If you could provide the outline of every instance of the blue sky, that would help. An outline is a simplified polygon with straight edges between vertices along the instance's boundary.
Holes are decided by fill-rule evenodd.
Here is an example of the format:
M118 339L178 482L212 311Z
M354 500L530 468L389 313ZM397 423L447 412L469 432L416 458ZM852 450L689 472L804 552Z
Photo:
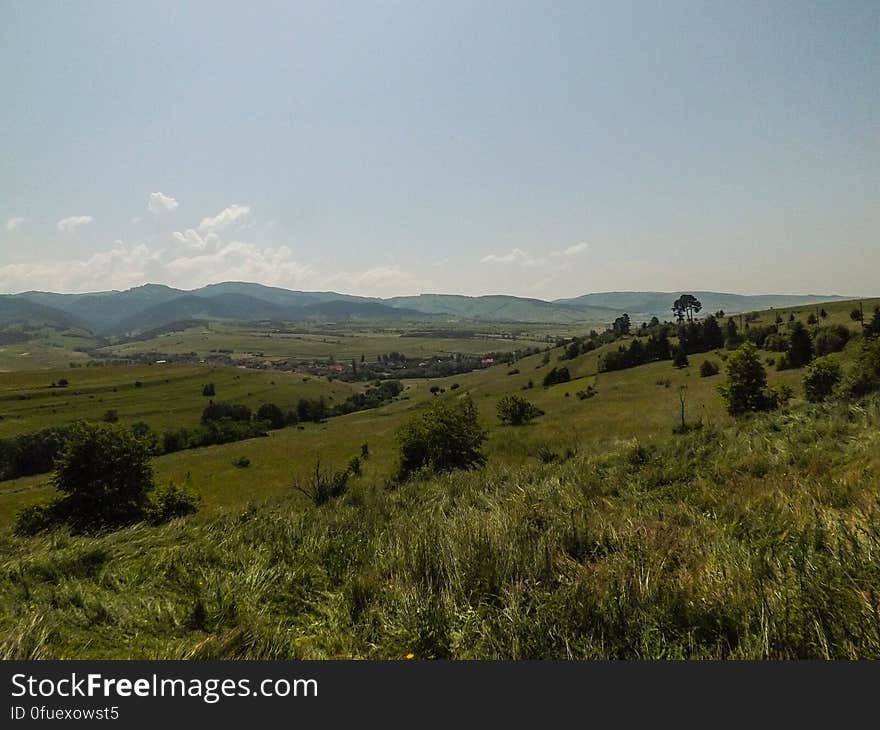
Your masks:
M469 2L228 2L3 2L0 12L0 292L42 289L77 291L123 288L151 281L187 288L227 279L382 296L423 292L498 293L554 298L595 291L706 289L743 292L880 294L880 4L873 2Z

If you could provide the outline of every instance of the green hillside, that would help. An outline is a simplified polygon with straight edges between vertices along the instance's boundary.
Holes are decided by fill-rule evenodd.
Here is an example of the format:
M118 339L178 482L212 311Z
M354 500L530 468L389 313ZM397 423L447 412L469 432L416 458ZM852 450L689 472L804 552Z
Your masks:
M727 349L690 356L690 367L676 368L668 359L618 371L599 372L604 357L635 339L631 336L565 360L563 347L454 377L404 381L403 397L377 408L274 431L267 437L168 454L152 460L157 483L191 484L202 500L198 514L160 527L136 526L99 537L14 537L10 530L19 509L51 498L51 474L0 481L0 537L4 556L0 580L0 656L226 658L368 657L553 658L764 658L880 656L880 637L875 624L880 577L873 568L880 553L880 526L874 518L878 496L880 403L875 399L809 404L803 399L803 368L776 370L778 352L762 351L770 386L790 386L794 398L778 411L737 420L728 414L717 388L727 378ZM152 365L8 375L0 392L1 429L8 436L78 417L96 419L112 407L124 425L143 420L158 428L196 423L206 400L199 387L210 378L219 397L254 405L269 399L286 407L302 396L342 399L360 386L273 372ZM464 394L473 399L486 434L486 467L395 484L399 428L437 400L454 402ZM852 301L822 306L764 312L742 318L752 328L816 316L822 327L842 324L856 333ZM345 469L355 456L364 456L344 495L317 507L293 486L309 486L317 465L328 473ZM523 427L504 426L495 413L501 397L521 394L545 413ZM861 347L858 338L828 357L850 370ZM549 370L567 367L570 381L542 387ZM719 365L720 375L700 377L703 359ZM689 432L675 435L683 400ZM48 387L57 376L71 379L64 389Z

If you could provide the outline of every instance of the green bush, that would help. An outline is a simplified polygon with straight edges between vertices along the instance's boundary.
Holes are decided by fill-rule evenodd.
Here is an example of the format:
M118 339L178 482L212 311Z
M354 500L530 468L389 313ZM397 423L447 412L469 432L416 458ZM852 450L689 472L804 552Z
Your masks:
M204 408L201 419L201 422L206 425L213 421L220 421L225 420L246 422L252 420L252 411L247 405L219 402L217 403L211 403Z
M273 403L267 403L260 406L256 415L256 419L268 423L270 428L275 430L284 428L287 422L284 412L278 406Z
M62 495L47 505L29 508L20 512L16 529L21 534L31 534L59 525L69 526L74 532L90 532L121 527L141 521L163 521L164 515L177 516L195 511L195 500L172 485L154 492L153 472L150 463L151 451L149 442L135 435L131 430L104 425L81 423L71 428L66 442L56 460L53 484Z
M570 373L567 367L562 367L558 368L554 367L547 373L543 379L543 383L544 387L550 387L548 386L571 381Z
M196 513L200 502L200 497L192 493L188 487L181 488L171 482L167 485L158 487L154 491L151 501L144 515L147 522L154 525L158 525L173 519Z
M766 372L758 356L756 348L750 342L746 342L730 355L727 361L727 382L719 386L719 390L726 403L728 411L731 415L737 416L749 412L769 410L777 406L778 401L767 388Z
M324 505L332 499L340 497L346 493L348 480L351 473L349 468L332 473L321 469L320 460L315 464L315 469L308 483L304 486L298 483L294 483L294 489L306 495L316 507Z
M719 365L712 361L704 360L700 367L700 377L711 377L717 375L720 371Z
M828 398L840 382L842 377L840 365L829 357L823 356L813 361L808 367L803 380L804 391L806 399L811 402L820 402Z
M543 411L524 398L518 395L505 395L499 401L496 408L498 416L502 423L516 426L526 424L538 416L543 415Z
M400 448L399 480L405 480L416 471L426 468L439 472L471 468L485 463L485 457L481 450L486 434L479 424L476 408L468 395L458 400L439 400L434 402L421 414L412 419L402 427L398 433Z
M850 396L858 398L873 392L880 390L880 338L865 338L861 342L844 384L844 392Z
M814 351L817 356L821 356L837 352L842 351L851 337L851 333L849 329L842 325L832 325L818 328L814 337L813 342Z

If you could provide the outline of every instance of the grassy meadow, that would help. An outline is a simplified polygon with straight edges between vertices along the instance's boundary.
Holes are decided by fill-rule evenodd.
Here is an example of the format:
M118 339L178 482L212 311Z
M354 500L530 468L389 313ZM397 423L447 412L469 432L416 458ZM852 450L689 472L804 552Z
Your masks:
M76 537L62 531L35 538L14 537L11 531L18 509L49 499L51 474L0 482L0 657L274 658L363 657L561 658L566 657L763 658L880 656L879 524L874 515L880 484L880 406L876 400L810 406L802 398L803 369L768 370L769 385L790 385L796 397L780 412L737 420L728 415L716 387L725 379L726 350L691 356L689 368L677 369L668 360L600 374L599 361L614 343L561 362L562 348L477 371L448 378L405 380L402 396L379 408L272 431L268 437L162 455L152 461L157 483L189 483L202 499L199 513L161 527L137 526L97 537ZM123 423L146 422L157 429L195 425L206 402L201 385L214 382L217 400L293 407L300 397L340 400L363 386L279 372L203 366L156 365L19 371L0 376L0 436L9 436L80 418L97 420L112 408ZM420 479L392 488L389 482L398 461L397 430L435 399L452 399L469 394L487 431L485 468ZM330 471L344 468L366 442L370 451L344 497L316 507L292 485L307 484L317 462ZM500 397L520 393L546 413L523 427L501 426L495 412ZM828 320L853 328L850 302L827 305ZM544 389L541 381L549 369L565 365L573 379ZM702 426L684 435L673 435L684 394L686 419ZM699 365L705 358L720 365L720 375L700 378ZM778 312L764 312L755 321L773 322ZM847 365L850 348L831 357ZM48 387L63 376L71 382L64 388ZM410 338L397 338L407 355ZM595 396L577 396L591 386Z
M302 331L275 332L272 327L248 326L213 322L179 331L163 334L153 338L105 346L101 351L106 354L123 357L145 352L160 352L168 354L183 354L194 352L203 358L216 351L228 351L233 358L254 357L267 359L324 360L331 358L343 361L365 357L373 361L377 355L404 351L409 357L429 357L433 355L472 354L546 345L545 335L558 336L570 331L564 326L548 327L532 325L507 329L496 325L471 326L449 325L454 330L461 330L461 336L431 335L431 327L389 328L377 326L333 325L318 329L313 325Z

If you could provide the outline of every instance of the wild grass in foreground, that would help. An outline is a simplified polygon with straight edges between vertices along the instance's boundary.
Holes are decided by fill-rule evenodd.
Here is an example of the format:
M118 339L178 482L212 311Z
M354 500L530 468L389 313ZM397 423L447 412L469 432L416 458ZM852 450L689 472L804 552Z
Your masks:
M333 657L582 658L880 658L880 476L880 402L859 404L803 405L746 420L726 429L709 427L650 443L633 443L604 457L580 457L520 469L489 468L415 480L391 490L356 478L344 496L307 509L294 498L205 522L178 520L162 527L136 526L93 539L59 532L36 538L0 537L0 655L4 658L320 658Z

